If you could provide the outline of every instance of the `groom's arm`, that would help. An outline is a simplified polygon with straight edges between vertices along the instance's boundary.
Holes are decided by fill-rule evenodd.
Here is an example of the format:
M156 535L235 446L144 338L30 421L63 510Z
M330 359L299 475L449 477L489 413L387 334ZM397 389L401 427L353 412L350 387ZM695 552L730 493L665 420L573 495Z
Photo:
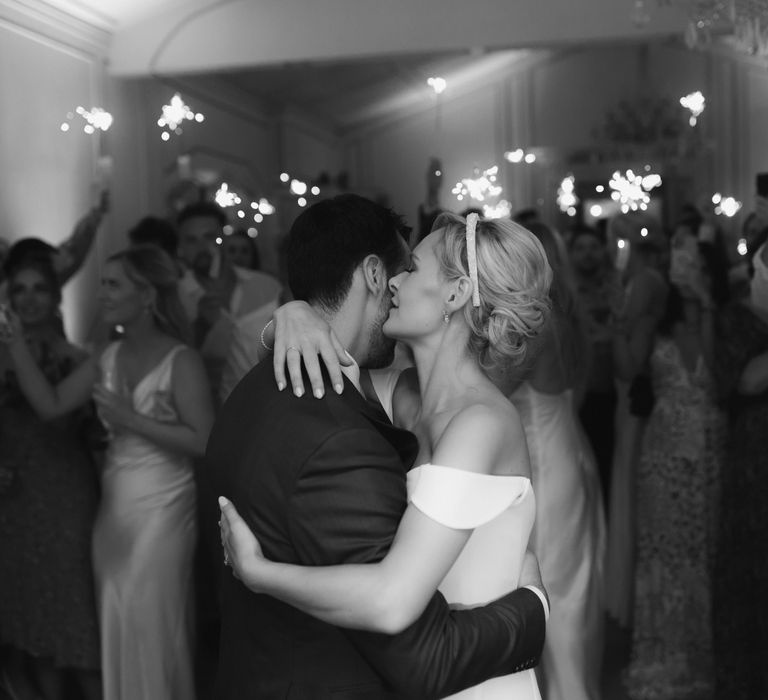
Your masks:
M348 637L374 668L401 694L421 698L443 697L493 677L533 667L538 661L544 643L545 613L541 600L532 590L520 589L485 607L462 611L451 611L442 595L436 592L418 620L402 633L391 636L348 630ZM395 449L373 430L343 430L327 439L305 463L290 504L291 539L302 563L314 565L379 561L388 551L407 502L404 470Z

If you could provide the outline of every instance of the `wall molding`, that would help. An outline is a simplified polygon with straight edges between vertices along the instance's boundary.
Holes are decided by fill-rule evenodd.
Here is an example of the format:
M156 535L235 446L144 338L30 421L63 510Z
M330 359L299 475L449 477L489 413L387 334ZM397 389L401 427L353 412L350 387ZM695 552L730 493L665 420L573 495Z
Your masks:
M92 60L106 61L113 34L102 27L97 26L72 15L42 0L0 0L0 25L10 30L59 50L66 50L72 55Z
M110 33L116 31L118 24L117 20L111 16L77 0L37 0L55 9L94 27L104 30Z

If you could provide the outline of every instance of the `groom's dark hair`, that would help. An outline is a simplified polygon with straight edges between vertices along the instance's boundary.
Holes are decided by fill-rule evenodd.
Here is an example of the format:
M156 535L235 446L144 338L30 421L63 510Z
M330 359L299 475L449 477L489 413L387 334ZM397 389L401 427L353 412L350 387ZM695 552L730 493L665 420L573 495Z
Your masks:
M336 311L345 299L351 286L354 270L368 255L375 254L382 260L390 277L404 261L403 241L407 242L410 230L399 215L390 209L358 195L345 194L318 202L300 214L294 222L289 233L286 251L288 282L295 299L318 303L329 311Z

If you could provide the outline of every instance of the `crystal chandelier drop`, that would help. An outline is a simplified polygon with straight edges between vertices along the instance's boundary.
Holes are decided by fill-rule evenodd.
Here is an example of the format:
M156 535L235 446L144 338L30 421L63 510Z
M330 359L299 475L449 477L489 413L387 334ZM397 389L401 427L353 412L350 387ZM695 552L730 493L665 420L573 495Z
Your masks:
M704 46L712 41L713 36L725 36L730 44L740 51L750 54L764 57L768 56L768 0L658 0L660 5L680 5L688 16L688 25L685 32L685 42L691 48ZM636 15L638 10L636 1L634 11ZM637 0L644 6L644 0Z

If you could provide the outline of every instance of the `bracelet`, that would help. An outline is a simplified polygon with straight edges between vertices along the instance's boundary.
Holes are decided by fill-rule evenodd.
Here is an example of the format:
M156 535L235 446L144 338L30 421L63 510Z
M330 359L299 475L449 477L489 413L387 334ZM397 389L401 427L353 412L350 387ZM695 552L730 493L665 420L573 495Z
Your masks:
M262 329L260 335L260 341L265 350L269 352L273 351L273 347L269 347L266 343L264 337L266 331L273 323L273 319L270 319L265 325Z

